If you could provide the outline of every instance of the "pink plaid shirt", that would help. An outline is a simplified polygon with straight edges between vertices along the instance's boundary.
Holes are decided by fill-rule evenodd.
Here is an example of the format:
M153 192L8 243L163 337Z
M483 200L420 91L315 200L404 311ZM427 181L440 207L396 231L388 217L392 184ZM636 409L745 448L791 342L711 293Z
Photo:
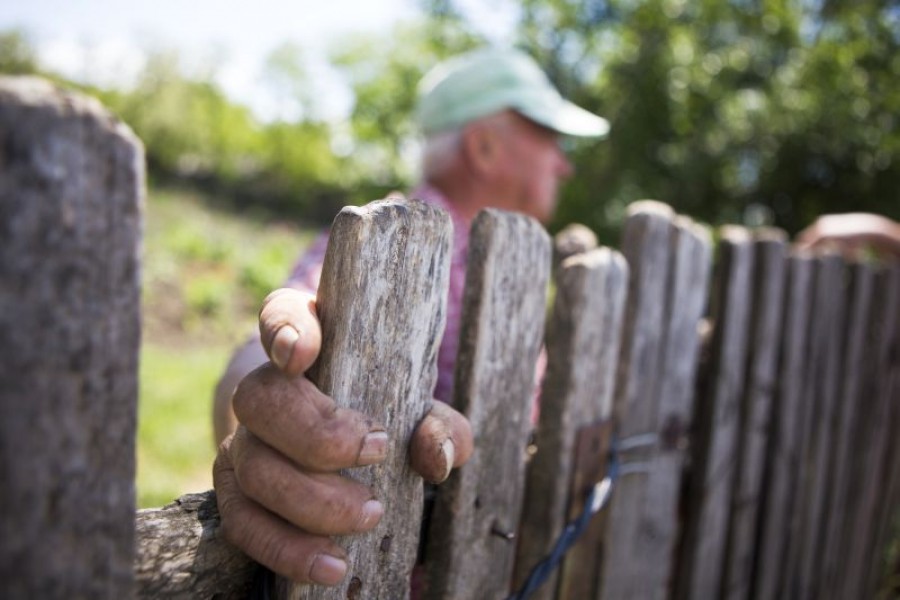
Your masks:
M448 403L452 401L452 392L461 318L462 303L468 247L470 223L461 217L449 201L437 190L430 186L424 185L415 189L410 196L447 211L451 218L453 229L446 326L438 354L438 376L434 394L435 398ZM287 285L313 293L317 290L328 241L328 232L324 232L306 250L295 265L287 281Z

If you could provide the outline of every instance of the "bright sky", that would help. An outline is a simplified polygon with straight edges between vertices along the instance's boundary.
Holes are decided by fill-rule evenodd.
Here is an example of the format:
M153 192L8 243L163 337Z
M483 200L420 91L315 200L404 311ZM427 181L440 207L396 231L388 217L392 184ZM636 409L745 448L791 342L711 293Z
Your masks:
M0 1L0 30L20 28L27 32L37 47L41 64L72 78L101 85L125 82L139 69L143 51L150 48L177 48L190 67L220 62L219 81L232 97L250 104L262 115L273 109L274 100L261 91L260 75L264 59L272 49L284 42L292 42L302 47L311 64L310 69L331 101L327 103L336 118L349 109L351 97L336 75L323 64L328 45L336 37L357 32L389 31L398 21L415 19L420 13L414 0L16 0ZM483 24L490 38L502 42L510 30L510 6L515 4L509 0L465 0L459 3L473 18L474 22Z

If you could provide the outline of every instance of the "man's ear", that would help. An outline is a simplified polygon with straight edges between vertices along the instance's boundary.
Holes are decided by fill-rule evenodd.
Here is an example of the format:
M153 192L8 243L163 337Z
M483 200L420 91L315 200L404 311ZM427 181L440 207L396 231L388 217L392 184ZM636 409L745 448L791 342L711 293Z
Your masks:
M499 141L493 128L483 123L473 123L463 129L462 136L462 143L465 159L474 174L485 175L493 172L499 159L500 150Z

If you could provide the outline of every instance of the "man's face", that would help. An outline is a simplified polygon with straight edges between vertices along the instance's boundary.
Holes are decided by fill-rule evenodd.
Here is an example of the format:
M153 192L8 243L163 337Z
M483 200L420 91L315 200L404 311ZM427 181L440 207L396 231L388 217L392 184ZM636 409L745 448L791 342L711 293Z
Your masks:
M543 223L549 222L555 212L560 184L573 174L573 168L559 145L559 134L535 123L513 112L507 112L508 120L504 125L508 140L504 147L506 160L505 178L509 191L509 198L512 203L511 208L533 217Z

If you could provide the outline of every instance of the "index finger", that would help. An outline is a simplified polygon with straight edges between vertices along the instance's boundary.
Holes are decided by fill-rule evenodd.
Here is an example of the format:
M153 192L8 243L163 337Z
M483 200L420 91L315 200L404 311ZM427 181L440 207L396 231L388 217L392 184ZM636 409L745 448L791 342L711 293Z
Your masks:
M387 454L388 436L383 427L357 411L337 407L332 399L319 390L303 376L287 377L277 371L271 364L267 362L242 380L233 396L233 407L238 420L256 436L301 466L317 472L328 472L350 467L370 465L383 461Z
M268 295L261 308L259 318L260 337L262 344L272 361L284 373L291 376L298 375L306 371L316 359L321 347L321 328L316 312L315 295L290 288L281 288Z

